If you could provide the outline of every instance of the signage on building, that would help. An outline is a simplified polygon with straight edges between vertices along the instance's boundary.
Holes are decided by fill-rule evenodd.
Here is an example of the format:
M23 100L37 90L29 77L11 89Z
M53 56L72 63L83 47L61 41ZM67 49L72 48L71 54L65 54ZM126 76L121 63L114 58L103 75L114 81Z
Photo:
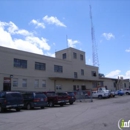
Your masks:
M4 83L11 83L11 78L8 77L4 77Z

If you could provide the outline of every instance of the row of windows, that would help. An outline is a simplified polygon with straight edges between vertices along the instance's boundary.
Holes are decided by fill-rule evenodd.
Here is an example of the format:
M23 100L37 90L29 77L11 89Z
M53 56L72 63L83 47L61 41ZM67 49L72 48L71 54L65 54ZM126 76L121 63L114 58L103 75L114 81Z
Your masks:
M91 72L93 77L94 77L98 76L96 75L96 71L93 71ZM78 78L78 73L76 72L74 72L74 78ZM81 70L81 74L83 77L84 73L84 70L82 68Z
M67 58L67 54L65 52L62 56L63 59L66 59ZM73 58L76 59L77 59L77 53L73 52ZM82 54L80 54L80 60L83 60L84 59Z
M27 68L27 60L16 59L15 57L14 62L14 67L21 68ZM35 69L38 70L46 70L46 64L45 63L35 62ZM63 67L58 65L54 65L54 72L61 72L62 74L63 70Z
M27 68L27 60L15 59L14 60L14 67L23 68ZM46 70L46 64L45 63L35 62L35 69L38 70ZM54 66L54 72L63 73L63 66L55 65ZM78 78L78 76L77 72L74 72L74 78ZM96 72L94 71L92 71L92 76L96 77ZM84 75L84 71L85 70L81 69L81 75Z
M34 82L34 87L36 88L40 88L38 87L42 88L46 87L46 81L44 80L42 80L42 84L40 86L39 81L39 79L35 79ZM13 78L13 87L18 87L19 85L19 79L17 78ZM27 79L22 79L22 87L25 88L27 87Z

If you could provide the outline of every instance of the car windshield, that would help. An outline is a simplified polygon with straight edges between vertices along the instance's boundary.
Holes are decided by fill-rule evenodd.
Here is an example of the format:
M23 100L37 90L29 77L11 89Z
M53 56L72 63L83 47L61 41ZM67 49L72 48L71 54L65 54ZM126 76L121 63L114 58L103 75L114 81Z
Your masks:
M36 93L34 94L35 98L44 98L46 96L44 94Z

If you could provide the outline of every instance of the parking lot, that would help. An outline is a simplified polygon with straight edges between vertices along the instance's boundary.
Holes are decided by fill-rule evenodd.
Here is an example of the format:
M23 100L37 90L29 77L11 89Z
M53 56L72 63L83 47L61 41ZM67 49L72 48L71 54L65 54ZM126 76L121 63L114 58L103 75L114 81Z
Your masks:
M20 112L16 112L15 110L5 112L0 114L0 130L118 130L118 120L122 118L128 121L130 118L130 98L129 94L124 96L118 96L114 98L104 99L94 99L92 103L88 100L81 102L77 101L72 105L66 105L62 107L58 106L51 108L46 107L45 109L37 109L39 108L32 110L21 110Z

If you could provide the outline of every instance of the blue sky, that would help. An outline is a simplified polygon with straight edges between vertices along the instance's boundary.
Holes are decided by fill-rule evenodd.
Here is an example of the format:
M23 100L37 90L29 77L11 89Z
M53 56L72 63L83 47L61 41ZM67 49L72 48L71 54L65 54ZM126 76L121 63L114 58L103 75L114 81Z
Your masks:
M105 73L106 77L110 77L117 78L118 76L122 76L125 78L130 78L130 16L130 0L24 0L20 1L14 0L1 0L0 3L0 46L3 46L35 53L54 57L54 53L59 50L64 49L68 47L73 47L81 50L86 52L86 64L92 65L92 50L91 29L91 25L89 11L89 6L91 3L92 9L93 23L95 31L95 37L98 48L99 68L99 73Z

